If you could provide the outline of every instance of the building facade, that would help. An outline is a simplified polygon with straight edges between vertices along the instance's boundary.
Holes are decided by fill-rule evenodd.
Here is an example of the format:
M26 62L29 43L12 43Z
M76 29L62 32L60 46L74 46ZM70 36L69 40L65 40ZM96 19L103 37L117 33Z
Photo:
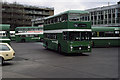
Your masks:
M42 26L43 28L44 20L45 17L42 18L38 18L34 19L31 20L32 24L32 26Z
M91 9L85 10L90 12L89 19L92 23L92 26L95 27L99 26L108 27L120 27L120 2L119 2L115 5L105 6Z
M17 27L22 26L20 27L25 26L31 26L32 24L31 20L34 19L39 18L43 18L45 17L54 15L54 8L50 7L52 8L49 7L37 6L24 5L15 3L9 4L11 3L2 3L2 24L10 24L11 26L11 30L13 30Z

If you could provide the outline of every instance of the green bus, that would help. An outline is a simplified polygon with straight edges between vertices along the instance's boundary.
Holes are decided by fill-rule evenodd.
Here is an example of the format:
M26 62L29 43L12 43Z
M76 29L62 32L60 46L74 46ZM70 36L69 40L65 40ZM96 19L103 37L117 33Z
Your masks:
M44 37L43 46L47 49L51 49L59 52L60 53L66 53L70 54L87 52L91 52L91 32L92 34L91 26L91 22L89 21L85 21L88 20L88 17L85 16L89 16L87 11L75 10L68 10L70 11L66 11L57 15L52 16L45 18L44 29Z
M10 30L10 25L8 24L0 24L0 42L5 43L9 43L9 45L11 40L10 39L10 32L9 34Z
M16 27L15 32L15 38L16 42L25 42L38 41L42 41L43 39L43 27Z
M109 47L112 46L110 47L115 46L120 46L120 27L92 27L92 46L95 47Z

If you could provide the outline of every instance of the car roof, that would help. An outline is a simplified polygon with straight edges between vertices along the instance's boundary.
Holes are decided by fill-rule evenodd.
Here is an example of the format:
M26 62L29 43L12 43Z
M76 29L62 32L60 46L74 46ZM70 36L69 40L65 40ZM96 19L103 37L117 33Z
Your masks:
M9 45L8 44L8 43L0 43L1 44Z

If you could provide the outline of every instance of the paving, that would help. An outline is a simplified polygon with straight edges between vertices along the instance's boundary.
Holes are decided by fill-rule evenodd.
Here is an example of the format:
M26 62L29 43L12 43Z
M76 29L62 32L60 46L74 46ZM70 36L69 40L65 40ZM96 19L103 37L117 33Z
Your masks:
M91 53L83 53L86 55L67 55L69 56L62 55L58 53L55 51L47 50L43 47L41 42L21 43L12 42L11 45L15 51L16 53L16 57L11 61L6 62L3 66L2 69L2 77L5 78L118 78L118 49L120 49L120 48L115 47L109 48L93 48Z

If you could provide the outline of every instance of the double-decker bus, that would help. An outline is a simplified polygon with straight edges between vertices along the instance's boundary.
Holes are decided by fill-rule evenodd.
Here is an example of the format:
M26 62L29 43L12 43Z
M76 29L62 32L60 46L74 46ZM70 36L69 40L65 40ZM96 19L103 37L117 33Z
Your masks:
M10 43L10 32L9 34L10 29L10 25L8 24L0 24L0 42L5 43Z
M109 47L112 46L110 47L115 46L120 46L120 27L92 27L92 46L95 47Z
M73 10L68 10L70 11L66 11L57 15L52 16L45 18L44 31L44 38L43 45L46 49L50 49L58 51L60 53L69 53L67 54L74 53L72 54L76 53L91 52L91 23L88 18L88 17L85 16L89 16L87 11Z
M25 42L38 41L42 41L43 39L43 27L16 27L15 32L15 38L16 42Z

